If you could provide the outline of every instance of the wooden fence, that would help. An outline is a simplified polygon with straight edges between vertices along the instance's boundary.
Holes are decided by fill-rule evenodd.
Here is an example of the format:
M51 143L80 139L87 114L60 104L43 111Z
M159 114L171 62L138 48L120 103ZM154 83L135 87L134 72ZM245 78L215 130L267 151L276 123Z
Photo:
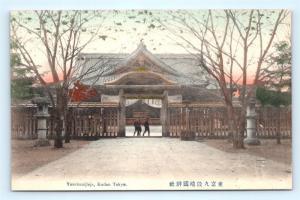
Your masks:
M66 133L70 134L71 138L77 138L100 137L117 137L118 129L118 107L113 107L109 108L105 107L106 108L70 108L68 115L68 122L65 127ZM35 107L13 107L11 113L11 126L12 138L19 139L37 139L37 118L33 115L37 112ZM55 127L54 118L52 114L47 121L47 138L51 139L55 138ZM49 110L51 115L51 109Z
M184 107L176 107L172 108L169 108L168 115L168 121L169 137L179 137L183 131L186 131L188 126L191 132L195 133L195 137L216 138L226 138L229 136L228 127L227 112L225 107L189 107L188 109ZM261 138L275 138L279 137L283 138L287 138L291 137L291 107L282 107L278 108L274 107L262 107L257 109L257 136ZM188 123L186 120L188 114ZM245 135L246 137L246 130Z
M284 138L288 138L292 136L291 130L292 126L291 111L291 107L283 107L277 108L271 107L267 107L269 106L258 109L257 110L257 127L258 137L265 138L272 138L277 137Z
M36 112L37 108L35 107L29 107L23 106L21 107L11 107L11 136L12 138L23 139L36 139L37 137L37 121L34 115Z
M228 126L227 115L225 107L190 107L188 110L183 107L170 107L168 110L168 120L167 125L170 137L180 137L182 132L188 129L194 133L196 137L215 138L228 138ZM70 133L71 138L105 137L117 137L118 133L119 116L118 115L118 107L97 107L93 108L70 108L68 115L68 121L65 128L67 133ZM292 124L291 115L291 107L282 107L278 108L272 107L263 107L261 108L257 108L257 135L261 138L290 138L292 134L291 131ZM11 126L12 138L23 139L33 139L37 138L37 121L34 116L37 108L33 106L29 107L12 107L11 114ZM55 137L55 125L54 120L51 116L47 121L47 137L50 139Z
M226 115L226 111L224 107L219 108L203 107L188 108L188 110L184 108L169 108L168 118L169 134L172 137L179 137L182 131L186 131L189 126L190 131L194 132L196 137L220 138L228 137L228 127L226 119L227 119ZM188 123L186 119L187 114L188 116Z
M65 127L66 131L72 139L79 138L88 138L111 137L117 137L118 131L118 108L114 107L115 108L101 108L70 108L68 115L68 121ZM53 119L50 118L49 122L50 126L49 127L48 138L55 138L55 132L53 126L54 126Z

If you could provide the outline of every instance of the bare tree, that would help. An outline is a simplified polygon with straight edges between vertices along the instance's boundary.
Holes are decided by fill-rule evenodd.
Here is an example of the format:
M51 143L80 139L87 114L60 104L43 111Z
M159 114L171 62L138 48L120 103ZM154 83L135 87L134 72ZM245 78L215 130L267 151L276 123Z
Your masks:
M289 12L285 10L223 10L191 11L178 10L174 11L168 11L166 15L159 13L155 13L154 17L159 25L165 28L170 34L170 38L183 48L189 53L195 56L201 64L200 66L217 82L223 97L228 112L229 128L232 134L233 144L233 148L244 148L243 139L245 128L245 121L246 109L249 99L254 96L256 88L266 63L265 61L268 55L273 51L272 46L275 37L283 37L278 31L279 27L288 21ZM237 89L239 92L239 99L241 106L241 111L238 112L233 105L233 92Z
M78 73L82 66L75 64L78 56L90 43L102 37L100 32L105 16L102 11L20 11L12 12L11 19L11 35L15 48L15 53L19 54L21 58L21 65L25 67L35 74L39 82L45 89L51 101L52 108L53 108L56 127L55 129L56 133L54 145L57 148L63 147L63 139L62 135L63 127L63 122L66 121L68 107L70 86L77 80L81 80L86 76L93 73L100 75L106 71L110 66L103 63L96 63L83 73ZM50 83L46 79L44 75L46 71L50 71L51 79ZM40 66L43 59L47 59L47 64Z

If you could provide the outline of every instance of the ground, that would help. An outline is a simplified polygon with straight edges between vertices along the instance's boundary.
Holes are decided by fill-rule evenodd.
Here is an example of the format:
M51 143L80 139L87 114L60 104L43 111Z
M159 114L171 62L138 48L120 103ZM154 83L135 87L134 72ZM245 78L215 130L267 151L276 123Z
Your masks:
M282 144L278 145L276 144L276 140L274 139L264 139L266 140L261 139L261 145L255 146L248 146L247 144L245 149L243 149L237 150L232 148L232 145L228 145L228 141L219 139L221 140L206 140L205 143L206 144L210 146L229 153L245 153L261 157L285 164L290 165L291 165L292 157L291 159L292 154L291 149L292 151L291 144L291 140L287 139L283 140L281 140Z
M290 157L290 146L289 141L283 141L283 145L276 145L275 140L264 140L260 147L249 147L245 150L234 151L226 140L214 140L182 141L177 138L141 137L120 138L102 139L90 142L78 141L74 140L63 149L55 150L50 147L31 148L28 141L13 141L12 163L13 173L19 174L12 179L12 188L16 190L45 190L49 189L62 190L85 190L164 189L172 190L177 189L259 189L268 188L287 189L291 188L292 171ZM20 144L24 146L14 147ZM191 185L185 185L186 181ZM32 167L23 167L28 165Z
M41 166L45 165L69 154L70 153L75 151L83 147L89 143L89 141L76 140L72 140L72 142L64 144L64 148L60 149L55 149L53 146L53 141L51 141L51 146L45 147L34 147L35 140L12 140L12 157L11 162L12 174L12 178L17 178L26 174Z

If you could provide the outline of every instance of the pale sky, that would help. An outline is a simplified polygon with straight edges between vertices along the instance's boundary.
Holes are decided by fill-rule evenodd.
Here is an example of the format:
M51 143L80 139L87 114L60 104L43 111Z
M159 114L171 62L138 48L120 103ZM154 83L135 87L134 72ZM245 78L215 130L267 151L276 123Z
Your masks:
M149 51L153 53L186 53L188 52L176 44L176 37L166 30L162 30L156 26L155 30L147 27L152 23L156 25L155 21L151 23L151 18L144 15L138 15L139 11L124 10L118 13L111 11L103 11L105 18L103 21L99 20L89 20L89 26L94 27L98 27L101 22L101 26L99 35L109 36L104 40L99 38L88 45L83 51L85 53L129 53L135 50L135 49L142 38ZM36 40L32 39L28 41L28 46L33 56L42 67L46 70L47 68L47 60L43 53L44 49ZM285 20L285 24L279 27L277 34L274 40L274 44L276 42L290 39L290 16ZM173 21L168 18L165 11L157 10L155 11L151 11L153 15L168 20L166 23L169 25ZM222 31L225 26L225 21L221 18L215 20L215 24L220 30L217 31L221 38L223 34ZM207 13L207 10L190 10L195 16L201 20L203 20L203 15ZM249 49L249 58L254 58L257 56L257 49L254 44L254 48ZM186 38L194 44L198 44L194 36L190 34L186 34ZM31 11L20 11L24 13L21 17L34 16ZM277 11L273 15L269 9L270 16L268 20L272 23L275 19L275 15ZM269 32L266 27L266 29L262 37L267 38L269 37ZM31 23L26 25L34 27L37 25L33 18ZM242 51L237 51L237 59L242 56ZM19 17L17 11L13 11L12 16ZM82 38L84 40L90 36L85 33ZM29 35L23 31L21 35L28 37ZM243 24L243 15L239 19ZM198 25L194 23L190 23L195 27ZM219 10L215 13L223 11ZM255 61L253 64L255 66L256 60Z

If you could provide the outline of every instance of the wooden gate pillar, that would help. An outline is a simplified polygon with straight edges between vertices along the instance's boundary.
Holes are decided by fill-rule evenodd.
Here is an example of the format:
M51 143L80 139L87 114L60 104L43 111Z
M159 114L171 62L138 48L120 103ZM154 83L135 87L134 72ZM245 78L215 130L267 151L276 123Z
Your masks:
M124 91L122 88L119 92L119 116L118 133L118 137L125 137L126 118L126 98L124 96Z
M160 116L162 127L162 136L165 137L169 136L168 126L167 122L168 122L167 116L168 118L168 91L164 91L162 101L161 114L160 112L161 116Z

